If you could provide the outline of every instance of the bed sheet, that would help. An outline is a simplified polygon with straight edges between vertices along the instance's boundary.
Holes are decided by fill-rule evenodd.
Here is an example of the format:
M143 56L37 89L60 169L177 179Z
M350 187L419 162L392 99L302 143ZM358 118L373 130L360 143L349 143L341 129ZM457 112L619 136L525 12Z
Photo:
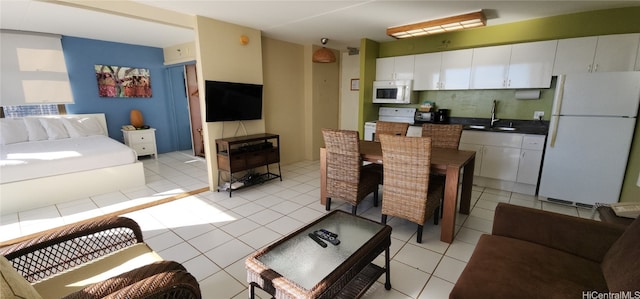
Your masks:
M16 143L0 146L0 183L6 183L62 174L103 168L126 164L134 163L138 160L136 154L132 149L121 143L108 137L107 136L94 136Z

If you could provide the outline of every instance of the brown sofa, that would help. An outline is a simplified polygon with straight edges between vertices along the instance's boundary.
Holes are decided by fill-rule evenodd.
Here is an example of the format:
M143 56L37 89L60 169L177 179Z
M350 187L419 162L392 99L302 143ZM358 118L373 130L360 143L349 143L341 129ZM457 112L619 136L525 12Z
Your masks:
M640 296L640 220L637 219L628 227L502 203L496 207L492 235L482 235L469 261L450 294L450 298L595 298L598 294L624 292L624 295Z
M165 261L143 242L141 229L135 221L124 217L108 217L64 226L12 245L0 248L0 298L128 298L174 298L197 299L202 298L197 280L180 264L172 261Z

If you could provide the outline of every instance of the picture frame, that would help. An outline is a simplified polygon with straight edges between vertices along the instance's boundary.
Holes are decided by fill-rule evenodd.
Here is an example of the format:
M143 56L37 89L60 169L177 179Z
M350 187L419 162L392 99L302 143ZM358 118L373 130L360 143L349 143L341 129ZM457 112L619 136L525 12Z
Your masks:
M151 98L152 94L150 72L148 68L141 68L117 66L105 65L94 65L95 73L98 85L98 92L100 97L111 98Z
M352 78L350 82L350 90L353 91L358 91L359 89L359 79L357 78Z

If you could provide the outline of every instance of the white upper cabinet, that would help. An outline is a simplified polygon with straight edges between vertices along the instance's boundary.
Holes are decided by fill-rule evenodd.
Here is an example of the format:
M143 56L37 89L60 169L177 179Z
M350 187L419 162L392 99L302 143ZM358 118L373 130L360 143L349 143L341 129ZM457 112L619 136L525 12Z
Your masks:
M559 40L556 55L554 66L553 75L560 75L565 74L590 72L593 61L598 38L597 35L593 37L563 39Z
M505 85L507 78L512 45L505 45L503 46L498 46L478 48L473 49L473 59L472 63L470 89L492 89L505 88Z
M435 53L419 54L415 56L414 78L413 87L414 90L435 90L439 89L440 83L440 73L442 62L442 52Z
M441 84L440 89L453 90L469 89L470 83L471 69L473 53L473 49L468 49L464 50L461 50L445 52L442 53L441 80L440 79Z
M562 39L558 41L558 47L553 71L553 75L590 72L631 71L636 70L640 70L640 66L636 66L640 42L640 33L633 33L631 34L625 34L598 36L580 38Z
M469 49L461 50L415 55L414 82L414 90L459 90L468 89L469 85L473 50Z
M400 56L383 58L376 58L376 80L409 80L413 79L414 67L414 55L408 55L404 56Z
M637 55L638 44L640 43L640 33L634 34L610 35L603 36L599 36L594 59L592 71L597 72L628 71L633 71L634 65Z
M640 71L640 44L639 42L637 52L636 56L637 56L635 65L634 70L635 71Z
M556 50L557 40L549 41L536 42L481 48L477 48L473 50L473 59L471 75L471 89L493 89L516 88L546 88L550 87L554 58Z
M507 88L549 88L551 85L551 80L555 55L557 44L557 40L548 41L514 44L512 48L508 74L508 79L506 85Z

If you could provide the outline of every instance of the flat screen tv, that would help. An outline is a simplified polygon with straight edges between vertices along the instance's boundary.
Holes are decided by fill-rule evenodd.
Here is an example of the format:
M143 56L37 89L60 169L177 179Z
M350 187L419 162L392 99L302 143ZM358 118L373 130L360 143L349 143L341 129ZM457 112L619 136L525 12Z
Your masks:
M206 121L209 122L230 121L251 120L262 119L262 99L263 85L258 84L238 83L232 82L212 81L206 80L205 85Z

